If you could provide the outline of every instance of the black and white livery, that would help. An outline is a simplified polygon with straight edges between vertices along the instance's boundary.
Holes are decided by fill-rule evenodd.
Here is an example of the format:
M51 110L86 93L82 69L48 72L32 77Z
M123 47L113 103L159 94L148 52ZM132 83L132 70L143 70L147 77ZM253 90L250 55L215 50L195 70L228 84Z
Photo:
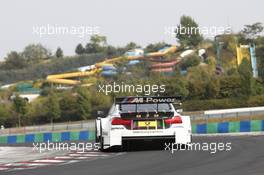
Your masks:
M143 140L162 140L173 139L174 143L183 144L187 144L191 142L191 124L189 116L183 116L178 113L175 109L173 104L180 104L180 97L126 97L122 98L116 98L114 103L111 108L107 116L101 117L96 118L96 141L101 143L101 151L114 146L123 146L124 141Z

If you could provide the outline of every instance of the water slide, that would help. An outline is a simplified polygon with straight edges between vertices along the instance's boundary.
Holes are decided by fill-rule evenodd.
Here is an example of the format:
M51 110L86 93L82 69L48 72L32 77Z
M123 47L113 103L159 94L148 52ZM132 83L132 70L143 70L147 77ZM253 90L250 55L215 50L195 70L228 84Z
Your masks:
M251 58L250 57L249 49L249 45L240 45L236 47L237 55L237 64L239 65L241 64L243 59L245 58L248 59L249 62Z
M163 68L153 69L150 71L155 72L164 73L169 72L173 72L174 71L173 67L165 67Z
M172 72L175 70L172 68L180 62L180 60L171 60L173 61L162 62L164 61L154 64L151 65L150 68L152 72Z
M150 68L154 69L157 68L172 67L176 65L176 64L180 62L179 60L171 60L173 61L162 62L151 65Z
M254 79L255 78L259 77L258 76L257 62L256 58L255 49L255 45L253 44L249 44L251 45L241 45L236 47L237 53L237 64L239 65L241 64L243 59L245 58L248 59L249 62L251 62L252 70Z
M137 56L122 56L106 60L95 64L95 68L91 70L81 72L81 71L70 73L64 73L60 74L48 75L46 79L47 81L48 82L56 84L74 85L78 85L82 83L80 82L82 81L69 79L70 78L78 78L91 76L99 73L102 71L102 67L104 66L108 66L113 64L124 59L129 60L143 59L147 59L153 57L160 57L165 55L169 53L175 52L177 48L176 46L170 46L172 47L167 47L160 50L159 51L146 54Z
M67 73L52 75L47 76L47 81L51 83L61 84L72 85L77 85L81 83L79 80L71 80L66 78L77 78L90 76L95 74L101 71L101 69L99 68L95 68L97 69L94 69L90 71L79 72Z
M250 47L250 52L251 62L253 74L253 77L256 78L258 77L258 71L257 60L255 50L255 46L256 48L255 44L251 44Z

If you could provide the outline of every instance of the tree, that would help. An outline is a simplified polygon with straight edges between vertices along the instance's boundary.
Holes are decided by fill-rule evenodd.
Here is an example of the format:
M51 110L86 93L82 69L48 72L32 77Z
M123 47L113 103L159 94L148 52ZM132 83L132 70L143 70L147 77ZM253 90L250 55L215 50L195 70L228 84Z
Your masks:
M91 113L92 109L91 103L90 101L91 97L88 90L84 88L80 88L79 90L78 88L78 94L77 101L79 108L80 115L82 118L83 119L89 119L91 117Z
M18 125L20 128L21 124L21 119L25 117L27 110L27 101L19 96L17 93L14 99L13 98L13 103L15 110L16 114L17 112L18 118Z
M206 92L206 85L207 85L204 81L192 80L193 81L189 81L188 84L188 89L190 93L189 94L188 98L191 99L204 99Z
M253 77L251 65L249 61L245 58L243 58L242 63L239 65L238 70L239 73L241 78L241 86L242 94L243 96L247 96L251 95L251 94L253 87Z
M106 36L94 35L92 35L90 39L90 43L92 43L94 45L105 46L107 44L107 40Z
M74 121L82 119L80 115L78 115L78 106L76 94L75 96L71 91L67 91L62 94L62 99L60 100L61 116L61 120L64 121Z
M115 47L111 46L107 46L106 48L106 52L107 56L111 56L109 57L116 55L117 53L117 49Z
M57 58L59 58L63 57L63 52L61 48L59 47L58 47L55 54Z
M240 97L242 92L241 91L241 79L239 75L235 74L233 75L225 75L220 77L220 88L219 97L222 98L239 97Z
M90 98L90 102L92 107L91 114L93 114L89 116L95 116L97 115L97 111L103 111L107 112L111 106L112 104L112 100L110 96L108 95L106 95L102 93L97 93L99 92L95 89L89 89L90 94L94 94L93 97L94 98Z
M7 56L4 63L3 68L7 70L14 69L21 69L27 66L26 60L18 53L15 51L11 51Z
M46 59L51 57L51 52L46 48L42 45L40 44L31 44L27 46L26 46L23 52L22 53L22 54L28 62L33 63L38 62L43 59Z
M47 100L47 110L48 108L47 116L51 123L53 123L53 121L60 118L61 114L60 106L58 97L57 96L54 92L50 92L50 93Z
M85 49L85 53L89 54L92 53L99 53L104 52L106 48L107 40L105 36L96 35L92 35L90 39L90 42L86 44Z
M181 63L181 69L186 70L187 68L196 66L200 64L201 60L199 56L195 55L191 55L189 56L188 56L185 58L184 59Z
M140 48L140 46L133 42L131 42L129 43L125 46L126 51L127 50L132 50L133 49Z
M100 52L100 46L96 44L88 43L87 43L85 47L85 53L89 54L93 53L97 53Z
M179 77L175 77L167 79L169 78L167 77L159 77L157 83L154 84L156 84L165 85L166 89L166 91L162 95L167 96L180 95L184 100L189 94L189 92L187 88L188 84L188 82L184 79Z
M179 41L180 43L183 47L192 46L197 46L203 39L202 35L200 33L199 27L197 23L194 20L194 19L189 16L185 16L185 15L180 18L180 23L177 27L175 31L176 35L176 37Z
M188 98L191 99L206 99L208 95L207 92L208 87L212 87L208 86L208 82L210 82L212 78L213 75L214 77L214 72L215 71L211 70L210 66L195 66L197 67L192 67L188 69L187 79L188 83L188 89L190 93L189 94Z
M28 104L27 117L30 119L31 123L38 124L46 123L49 122L48 113L49 111L47 103L48 103L48 98L38 98Z
M100 53L105 51L106 49L107 40L105 36L96 35L92 35L90 39L90 42L86 44L85 49L85 53L89 54L92 53Z
M218 79L214 76L209 80L211 81L207 82L205 94L205 97L206 99L215 98L219 95L220 89L220 83L219 79Z
M3 125L4 126L7 119L8 119L8 115L9 115L7 108L6 110L6 105L5 107L2 103L0 106L0 127Z
M143 50L147 53L150 52L155 52L169 45L164 42L159 42L157 43L152 44L152 43L146 46L147 47Z
M251 39L251 40L256 38L257 35L262 32L264 28L263 29L262 23L258 22L256 23L255 23L251 25L245 25L245 27L242 31L243 34L247 36L246 37L247 39Z
M77 55L81 55L85 53L85 49L81 43L79 43L76 48L75 51L75 52Z

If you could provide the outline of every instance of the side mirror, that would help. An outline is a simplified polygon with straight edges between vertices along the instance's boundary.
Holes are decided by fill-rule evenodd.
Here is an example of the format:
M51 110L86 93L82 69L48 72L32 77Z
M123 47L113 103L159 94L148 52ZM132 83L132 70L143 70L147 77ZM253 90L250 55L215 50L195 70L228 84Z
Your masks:
M97 117L103 117L105 113L103 112L105 111L97 111Z

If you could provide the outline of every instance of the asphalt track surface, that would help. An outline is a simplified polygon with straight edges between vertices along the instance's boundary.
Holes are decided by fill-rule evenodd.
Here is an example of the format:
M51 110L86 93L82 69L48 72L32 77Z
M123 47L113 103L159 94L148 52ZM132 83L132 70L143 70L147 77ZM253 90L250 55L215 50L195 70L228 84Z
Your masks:
M231 142L232 151L226 151L216 152L215 154L211 154L207 151L177 151L172 154L171 151L165 150L161 147L153 147L152 144L144 144L149 148L141 148L137 149L133 148L129 151L117 156L110 156L104 159L98 159L91 161L82 161L75 163L57 166L48 166L35 169L6 172L0 172L0 174L27 175L85 175L89 174L94 175L100 175L104 174L109 175L136 175L140 174L149 175L173 175L177 174L182 175L264 175L264 136L247 136L231 137L226 136L224 137L195 137L192 141L201 143L204 142L211 143L218 142L225 142L223 143Z

